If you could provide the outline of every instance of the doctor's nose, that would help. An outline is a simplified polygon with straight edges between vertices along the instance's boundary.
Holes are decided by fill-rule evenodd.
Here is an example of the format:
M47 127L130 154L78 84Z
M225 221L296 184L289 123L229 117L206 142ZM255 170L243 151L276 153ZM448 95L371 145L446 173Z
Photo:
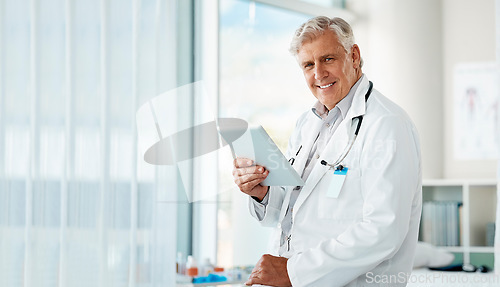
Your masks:
M315 78L316 80L320 80L328 76L328 71L321 66L322 65L317 65L314 72Z

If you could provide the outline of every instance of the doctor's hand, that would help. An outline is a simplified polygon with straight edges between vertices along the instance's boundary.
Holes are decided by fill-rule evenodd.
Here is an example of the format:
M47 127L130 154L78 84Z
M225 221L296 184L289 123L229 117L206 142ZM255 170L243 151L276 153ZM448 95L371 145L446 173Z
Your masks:
M242 192L254 197L257 197L260 201L264 198L268 191L268 187L259 184L268 176L269 172L263 166L255 165L252 160L244 158L236 158L233 163L234 167L233 172L234 181Z
M287 258L281 257L276 257L265 253L257 263L252 272L248 280L245 284L249 286L255 284L260 284L270 286L274 286L287 287L292 285L288 275L287 268Z

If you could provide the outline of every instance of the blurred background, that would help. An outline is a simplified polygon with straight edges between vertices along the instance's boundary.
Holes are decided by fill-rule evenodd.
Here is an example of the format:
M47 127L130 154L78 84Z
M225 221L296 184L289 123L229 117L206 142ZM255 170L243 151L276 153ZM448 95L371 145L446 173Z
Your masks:
M215 152L214 157L187 162L188 176L181 177L178 165L154 166L144 162L136 125L136 112L141 106L162 93L199 81L204 84L206 99L201 100L195 95L177 98L174 108L156 116L168 120L174 129L201 123L201 118L236 117L264 127L283 152L299 115L309 109L314 102L295 59L288 52L289 43L296 28L309 18L319 15L342 17L352 25L364 62L363 71L378 90L404 108L416 124L421 138L424 180L459 180L465 178L496 183L499 139L497 54L499 6L496 0L255 0L0 0L0 286L174 286L176 278L176 256L192 255L202 262L206 257L215 265L227 268L254 265L266 249L270 230L260 227L248 213L246 196L241 194L232 181L232 157L227 147ZM191 189L212 194L208 199L191 202L186 195ZM496 203L494 192L487 194L486 201Z

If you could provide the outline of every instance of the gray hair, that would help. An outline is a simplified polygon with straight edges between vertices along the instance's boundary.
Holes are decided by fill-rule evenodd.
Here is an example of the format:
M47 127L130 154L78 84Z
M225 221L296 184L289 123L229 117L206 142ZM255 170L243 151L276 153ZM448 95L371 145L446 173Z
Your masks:
M308 20L296 30L291 42L289 50L293 56L297 56L298 53L304 42L314 40L318 36L324 33L324 31L329 30L335 32L339 41L344 48L346 52L350 51L355 42L354 35L351 26L344 20L338 17L332 18L324 16L318 16ZM364 66L362 57L360 60L360 67Z

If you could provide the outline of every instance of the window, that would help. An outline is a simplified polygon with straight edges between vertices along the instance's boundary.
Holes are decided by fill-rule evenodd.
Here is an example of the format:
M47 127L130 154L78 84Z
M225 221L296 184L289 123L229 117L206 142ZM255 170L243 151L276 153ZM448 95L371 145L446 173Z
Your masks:
M262 125L284 153L286 149L288 139L294 127L297 117L315 102L311 96L303 78L302 73L294 58L288 51L290 40L296 28L311 16L250 1L236 0L220 0L220 71L219 116L241 118L253 125ZM240 192L234 184L230 172L232 168L231 153L223 153L219 161L220 187L221 193L219 198L218 219L218 263L225 266L234 266L255 264L267 247L269 229L261 227L248 213L247 197Z

